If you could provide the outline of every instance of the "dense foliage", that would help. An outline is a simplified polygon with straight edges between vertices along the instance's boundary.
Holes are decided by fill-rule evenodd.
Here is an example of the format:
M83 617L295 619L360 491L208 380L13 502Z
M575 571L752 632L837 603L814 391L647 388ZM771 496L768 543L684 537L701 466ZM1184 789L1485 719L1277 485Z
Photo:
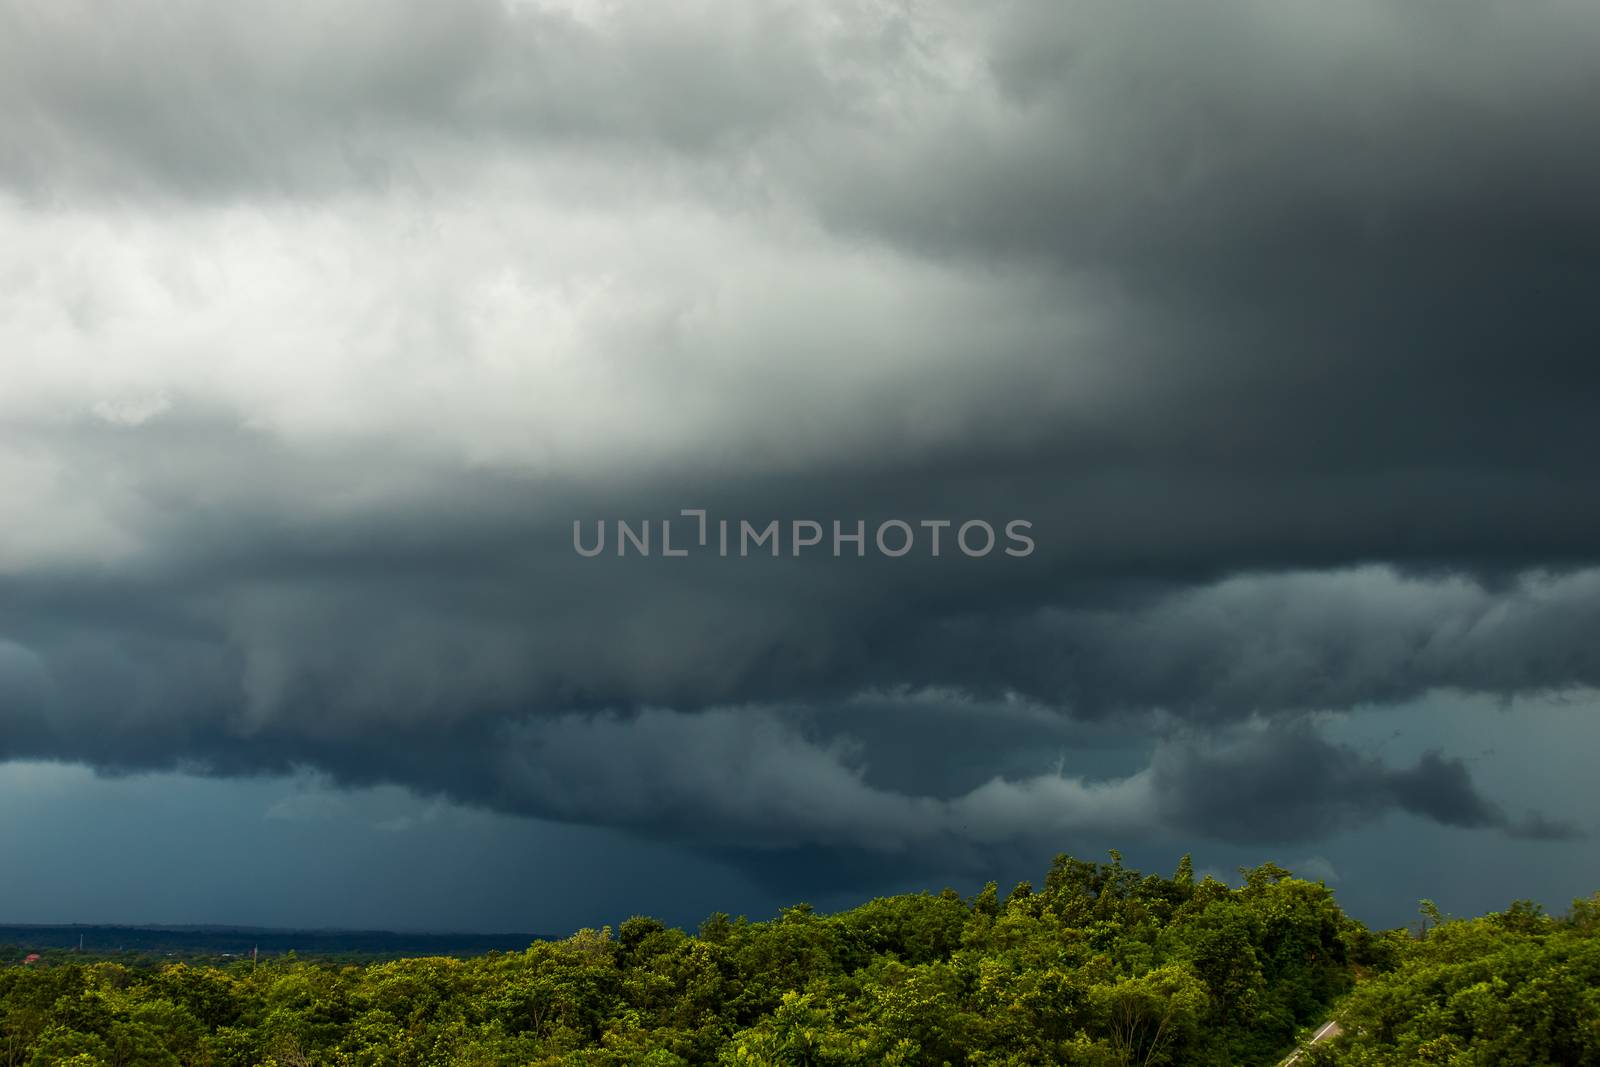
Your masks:
M1600 895L1576 903L1568 917L1553 919L1535 905L1521 901L1503 913L1477 919L1444 921L1430 903L1424 902L1425 914L1436 923L1417 940L1402 934L1390 935L1391 969L1360 984L1338 1013L1346 1034L1299 1062L1307 1067L1323 1064L1380 1067L1438 1064L1453 1067L1589 1067L1600 1064Z
M1306 1025L1323 1020L1357 975L1372 975L1348 1000L1349 1034L1314 1053L1319 1060L1367 1064L1424 1062L1457 1063L1587 1063L1593 1060L1600 965L1592 909L1560 923L1525 909L1473 923L1443 923L1418 942L1403 933L1375 936L1341 913L1327 889L1271 865L1247 871L1242 888L1194 878L1187 859L1173 878L1140 875L1113 856L1108 865L1058 857L1040 889L1022 883L1002 899L993 883L969 900L951 892L883 898L828 917L801 905L759 923L714 914L694 936L644 917L503 955L416 958L354 965L282 957L222 966L53 961L0 968L0 1065L95 1065L509 1064L770 1067L797 1065L1221 1065L1274 1063Z

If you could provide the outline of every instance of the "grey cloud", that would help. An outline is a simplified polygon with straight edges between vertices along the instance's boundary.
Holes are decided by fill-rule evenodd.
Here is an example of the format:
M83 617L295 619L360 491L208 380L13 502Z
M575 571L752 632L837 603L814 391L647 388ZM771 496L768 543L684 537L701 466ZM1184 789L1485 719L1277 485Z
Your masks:
M0 38L0 223L9 306L0 337L13 358L0 402L0 487L14 521L0 535L0 755L79 759L113 770L192 763L224 775L320 766L345 783L397 782L488 806L750 846L931 847L954 853L1034 827L1090 835L1175 827L1249 842L1331 832L1393 810L1539 840L1564 836L1563 823L1505 815L1443 754L1396 770L1290 727L1308 712L1398 704L1438 690L1516 696L1600 685L1596 393L1597 155L1570 129L1593 97L1596 18L1580 7L1219 5L1200 10L1016 3L988 12L705 7L685 23L643 7L608 20L478 2L442 11L406 3L275 7L6 8ZM571 519L666 517L689 505L749 518L1029 517L1040 547L1029 560L576 560L567 541ZM871 758L894 734L842 726L864 702L935 692L969 707L903 753ZM1176 724L1192 733L1141 765L1124 745L1112 775L1042 772L1037 754L1100 727L1146 739ZM1006 728L968 745L982 715Z
M1600 667L1585 637L1597 621L1596 573L1529 574L1500 585L1375 567L1226 576L1145 574L1072 558L1070 527L1039 524L1040 554L1028 559L623 559L580 560L570 548L572 514L667 515L686 499L655 494L603 500L573 485L411 464L403 490L344 513L328 506L379 454L322 452L315 467L258 440L210 435L144 454L126 441L133 463L114 481L143 502L115 520L147 546L108 575L71 568L5 578L7 632L67 686L93 687L98 677L146 674L134 661L117 668L117 641L146 643L146 664L183 656L195 669L141 684L207 690L236 726L343 732L518 710L846 698L864 691L938 687L989 697L1015 692L1086 718L1161 710L1195 721L1407 701L1437 688L1512 695L1600 684ZM138 481L197 447L216 465L179 467L190 500L173 499L174 485ZM810 515L854 514L856 501L844 491L835 499L795 494ZM771 496L730 514L764 514ZM896 512L919 514L914 488ZM962 514L955 498L935 513ZM250 482L232 480L248 463Z
M405 596L362 597L362 613L350 614L348 587L332 601L271 596L234 621L226 644L145 633L89 638L71 625L72 640L45 661L56 688L51 700L8 708L7 755L85 759L113 769L183 766L220 775L320 766L348 785L394 782L498 810L603 825L712 845L772 850L821 846L893 853L923 849L931 861L969 865L995 849L1182 831L1226 841L1283 841L1324 835L1399 808L1445 824L1491 828L1542 840L1570 836L1571 828L1538 815L1514 822L1475 791L1462 764L1433 755L1398 771L1290 725L1232 735L1226 744L1178 738L1160 745L1152 763L1126 759L1120 776L1095 759L1089 773L1049 769L1051 750L1066 752L1076 740L1053 726L1047 705L970 704L959 692L855 698L832 709L758 704L619 712L563 710L562 694L608 692L628 663L611 654L576 663L583 639L572 636L558 675L536 629L414 612ZM949 744L917 727L936 715L986 735L992 752L939 788ZM879 738L857 726L877 705L897 709L902 728ZM684 653L645 645L634 668L659 672L661 659ZM872 770L883 749L907 763L883 777ZM835 665L822 659L819 695L840 684ZM1050 745L1029 760L1010 759L1041 740ZM1015 723L1013 739L989 735L1009 717ZM680 612L675 627L703 639L711 631L687 626ZM624 684L661 688L647 673ZM1125 732L1151 728L1124 718ZM1007 773L982 771L1010 760Z
M584 493L507 475L420 478L421 495L346 514L319 508L362 465L359 454L309 470L259 439L212 437L211 457L252 448L258 475L239 506L203 494L150 512L146 550L109 575L70 570L6 578L0 620L10 636L0 686L9 696L3 741L8 756L83 759L111 769L188 766L226 775L320 766L348 784L394 782L505 810L749 846L931 847L942 856L969 854L983 842L1182 828L1240 842L1327 833L1397 807L1441 822L1554 840L1567 828L1536 815L1517 823L1474 792L1463 766L1434 758L1394 771L1294 731L1272 731L1240 748L1167 748L1147 770L1137 749L1077 761L1074 773L1048 774L1049 753L1076 749L1070 723L1103 723L1133 739L1177 722L1204 733L1244 719L1402 702L1441 688L1508 696L1593 684L1594 572L1529 577L1501 586L1380 568L1235 576L1198 584L1084 578L1048 558L1011 572L1003 562L800 559L575 559L566 516L586 506ZM816 707L811 734L772 710L798 704ZM898 724L884 733L863 723L876 704ZM638 505L665 514L658 497Z
M1220 744L1164 748L1155 765L1156 788L1172 821L1198 834L1210 833L1235 841L1285 842L1310 836L1321 836L1368 821L1393 808L1448 826L1497 829L1513 837L1543 840L1569 839L1581 835L1576 826L1537 815L1514 820L1476 790L1465 763L1434 751L1426 753L1412 767L1390 768L1376 758L1324 740L1302 724L1245 733Z
M838 92L823 70L825 21L771 5L710 7L699 13L637 8L620 18L585 19L542 5L473 0L444 9L421 3L361 0L332 11L310 2L270 6L178 4L12 6L5 14L3 79L9 145L0 163L9 184L37 196L67 193L200 196L315 195L345 188L432 187L460 176L460 153L533 150L558 156L574 148L658 156L657 165L729 150L827 102Z
M1514 820L1476 790L1464 763L1430 751L1411 766L1396 767L1324 739L1302 722L1248 728L1209 738L1174 736L1160 743L1148 763L1124 775L1075 776L1057 769L990 778L961 793L941 797L877 787L868 772L876 751L862 746L846 726L821 735L793 710L716 709L697 715L648 710L633 718L565 716L528 725L507 747L500 788L538 813L590 819L714 845L781 850L828 847L894 854L922 852L924 863L981 865L982 858L1020 845L1042 850L1063 843L1185 835L1227 843L1277 843L1318 838L1362 825L1390 811L1409 812L1445 826L1499 830L1511 837L1558 841L1581 836L1577 826L1535 814ZM901 740L915 750L937 748Z
M1529 812L1521 818L1506 820L1502 824L1510 836L1531 841L1568 841L1588 836L1583 830L1572 822L1551 817L1538 812Z
M1508 825L1505 819L1475 792L1465 765L1458 761L1446 761L1436 751L1424 755L1415 767L1390 777L1388 785L1400 806L1406 810L1425 815L1447 825L1474 827L1495 824Z

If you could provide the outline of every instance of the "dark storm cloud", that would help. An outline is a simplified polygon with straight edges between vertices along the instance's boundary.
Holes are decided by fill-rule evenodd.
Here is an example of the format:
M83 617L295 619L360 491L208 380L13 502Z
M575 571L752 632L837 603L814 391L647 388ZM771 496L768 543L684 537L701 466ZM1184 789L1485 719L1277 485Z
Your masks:
M820 845L895 855L926 848L926 863L976 868L995 848L1142 836L1165 827L1240 843L1325 834L1398 808L1441 822L1553 839L1569 829L1551 820L1511 821L1474 792L1463 765L1434 757L1394 770L1298 731L1272 732L1221 748L1167 743L1152 761L1136 739L1170 720L1217 727L1246 718L1405 700L1445 687L1505 695L1596 683L1594 571L1486 588L1467 579L1407 577L1385 568L1239 576L1191 585L1088 581L1070 565L1043 560L882 560L575 557L567 516L589 505L584 493L511 475L456 476L419 496L351 514L316 514L315 502L363 467L362 455L324 456L316 476L260 438L209 428L204 453L217 470L253 469L247 504L201 492L144 511L153 550L108 574L50 573L4 580L6 756L80 758L109 769L182 766L226 775L319 766L351 785L395 781L479 805L719 845L782 850ZM1120 725L1124 753L1108 761L1060 713ZM153 457L124 452L129 479L162 466Z
M1598 19L1580 7L1222 5L1192 9L1014 4L990 12L707 8L688 19L475 4L318 7L7 8L0 47L1 160L14 306L4 343L24 355L1 402L0 475L14 520L0 544L0 756L79 759L110 769L187 765L231 775L315 765L346 783L394 782L497 808L735 847L964 856L1013 841L1183 831L1241 843L1326 834L1398 810L1442 823L1554 840L1572 831L1557 819L1504 814L1449 750L1397 768L1318 738L1303 714L1396 704L1442 689L1506 697L1600 685L1600 505L1595 421L1600 155L1572 132L1594 96ZM570 522L667 518L696 505L733 519L1028 518L1039 546L1028 559L577 559ZM1064 722L1110 730L1117 769L1093 774ZM875 703L940 729L851 725Z
M1156 764L1156 788L1173 823L1202 835L1224 826L1231 840L1277 843L1326 834L1365 821L1393 807L1447 826L1499 829L1513 837L1548 840L1568 839L1581 834L1577 827L1538 816L1513 820L1476 791L1465 763L1429 751L1411 767L1389 768L1376 758L1324 741L1306 728L1293 726L1257 732L1216 747L1175 747L1162 753Z

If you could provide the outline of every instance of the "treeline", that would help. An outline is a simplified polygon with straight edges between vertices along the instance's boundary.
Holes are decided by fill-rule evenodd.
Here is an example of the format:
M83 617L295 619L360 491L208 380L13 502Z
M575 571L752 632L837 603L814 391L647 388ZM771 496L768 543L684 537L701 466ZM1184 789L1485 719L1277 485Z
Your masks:
M81 952L85 958L149 965L168 957L178 960L218 964L259 951L261 958L286 953L352 962L426 955L475 956L491 951L519 950L540 935L532 934L415 933L383 931L262 929L243 927L151 927L99 925L0 925L0 964L34 951L54 961Z
M712 915L694 936L645 918L508 953L463 960L435 956L353 966L297 958L212 966L132 968L114 962L17 966L0 969L0 1065L225 1065L737 1065L741 1067L893 1065L1229 1065L1274 1063L1307 1025L1321 1022L1342 999L1349 1035L1313 1053L1319 1062L1413 1063L1422 1044L1447 1056L1439 1063L1592 1063L1596 1029L1593 910L1558 922L1524 908L1508 917L1437 925L1421 942L1402 932L1374 935L1341 912L1327 889L1270 864L1247 871L1241 888L1194 877L1187 859L1171 879L1139 874L1113 854L1109 864L1058 857L1040 888L1024 883L1002 896L992 884L970 899L951 892L882 898L833 916L796 906L763 923ZM1456 1032L1459 1015L1427 1007L1444 995L1463 996L1486 981L1501 1014L1473 1016L1470 1025L1518 1026L1522 1058L1475 1058L1475 1031ZM1501 966L1518 989L1541 982L1541 996L1519 999L1491 986ZM1584 960L1572 981L1550 977ZM1539 1011L1544 1025L1517 1021Z

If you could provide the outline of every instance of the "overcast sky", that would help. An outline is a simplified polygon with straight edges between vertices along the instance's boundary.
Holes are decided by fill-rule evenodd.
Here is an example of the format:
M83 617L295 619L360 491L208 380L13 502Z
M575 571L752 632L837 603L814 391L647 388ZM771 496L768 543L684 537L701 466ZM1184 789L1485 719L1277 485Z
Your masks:
M763 914L799 898L839 907L879 891L1037 878L1058 850L1168 869L1184 851L1218 874L1270 858L1330 883L1363 919L1404 923L1421 895L1470 913L1531 896L1556 909L1600 887L1600 714L1600 300L1600 141L1584 134L1600 89L1600 10L1575 2L876 3L296 0L271 5L0 0L0 853L0 921L164 921L562 931L646 911L689 924L715 909ZM717 520L780 523L780 555L716 551ZM654 553L618 556L617 520L654 525ZM994 551L969 556L955 532L980 520L998 532ZM873 542L890 519L916 539L901 557ZM574 525L612 538L594 559L575 552ZM823 544L794 552L795 522L818 524ZM833 522L867 539L831 552ZM688 557L661 554L664 519Z

